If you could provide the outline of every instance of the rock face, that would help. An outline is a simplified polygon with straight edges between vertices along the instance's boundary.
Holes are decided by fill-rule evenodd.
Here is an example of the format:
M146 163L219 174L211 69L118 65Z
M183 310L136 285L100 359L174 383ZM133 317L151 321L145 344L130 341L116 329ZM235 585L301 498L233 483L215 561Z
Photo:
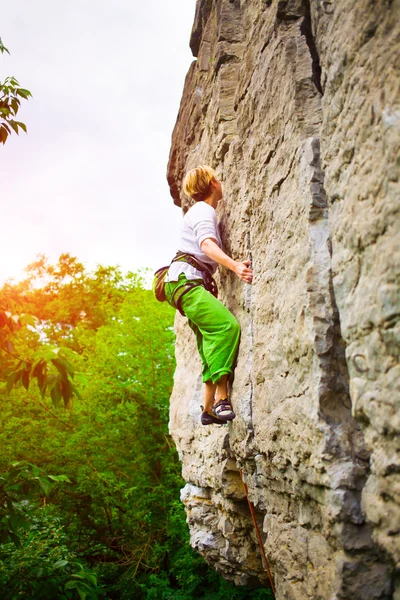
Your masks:
M195 59L187 76L170 155L168 178L175 203L187 211L188 201L180 191L185 171L200 164L211 164L222 179L225 198L218 212L226 251L236 259L252 258L255 282L250 287L222 268L219 279L220 297L238 318L243 335L231 398L238 418L228 427L202 427L199 421L202 396L200 367L193 336L184 318L176 314L177 366L171 404L170 430L180 453L186 485L182 492L193 545L226 578L238 584L268 585L239 472L242 470L264 539L264 545L274 576L278 600L399 599L394 573L400 566L400 368L399 364L400 330L399 157L400 119L400 0L198 0L190 43Z

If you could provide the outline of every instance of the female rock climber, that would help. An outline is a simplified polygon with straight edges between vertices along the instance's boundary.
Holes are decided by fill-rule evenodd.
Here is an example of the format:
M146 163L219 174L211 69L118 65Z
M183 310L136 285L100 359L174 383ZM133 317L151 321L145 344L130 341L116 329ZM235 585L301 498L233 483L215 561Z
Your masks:
M243 281L251 284L253 275L249 260L238 262L229 257L221 248L221 241L215 209L223 196L221 184L212 168L205 166L199 166L188 172L184 182L184 192L196 202L185 214L181 229L178 256L170 265L165 281L165 294L168 302L183 313L188 318L188 322L196 337L197 346L202 362L202 378L205 385L205 397L201 421L204 426L214 423L223 424L236 418L228 395L228 380L233 371L240 338L240 327L236 319L226 307L206 288L210 289L210 274L214 273L219 264L231 270Z

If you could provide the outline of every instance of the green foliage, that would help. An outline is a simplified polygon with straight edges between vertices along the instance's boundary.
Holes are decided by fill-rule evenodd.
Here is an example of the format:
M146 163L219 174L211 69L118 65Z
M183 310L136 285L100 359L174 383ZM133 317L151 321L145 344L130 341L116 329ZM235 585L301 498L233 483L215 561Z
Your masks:
M6 308L9 303L4 301L4 295L0 300L0 349L15 360L9 365L6 390L8 395L16 384L21 383L27 391L31 382L36 379L39 390L43 399L48 390L53 401L54 406L58 406L63 399L65 408L69 407L72 397L79 394L73 383L75 373L73 364L69 360L74 354L69 348L51 347L46 343L39 343L40 332L37 332L38 343L34 352L25 350L23 358L15 354L17 344L27 332L27 327L34 331L38 322L31 315L23 314L13 314ZM18 337L15 333L23 331Z
M11 464L0 480L0 588L4 600L27 595L36 598L75 598L77 593L80 598L97 599L101 591L94 573L81 564L66 546L67 537L59 518L53 516L52 512L38 507L37 502L38 496L44 499L50 495L55 485L61 482L70 482L66 475L48 475L35 465L22 461ZM6 543L9 537L12 543Z
M60 518L56 516L48 509L41 509L31 519L31 525L29 530L25 531L20 544L16 547L11 544L5 544L1 546L0 557L0 588L3 600L12 600L19 597L26 597L45 600L52 599L72 599L77 598L91 600L96 600L105 596L94 571L77 559L75 554L68 548L68 536Z
M18 81L13 77L6 77L0 84L0 142L4 144L13 130L19 136L19 130L23 130L26 134L27 130L25 123L15 120L21 104L21 99L28 100L32 95L30 91L20 87ZM3 55L6 51L9 55L9 50L5 47L0 38L0 51Z
M0 541L4 543L10 538L16 546L20 546L20 532L28 527L30 513L33 508L31 504L32 497L40 486L46 495L51 488L52 482L48 476L39 468L24 461L12 463L6 473L0 477ZM52 480L61 480L57 477Z
M2 288L2 298L10 309L12 303L22 313L35 315L34 325L24 324L16 330L5 330L15 354L25 359L11 385L9 373L15 359L6 352L0 357L0 474L0 501L6 512L1 514L4 533L0 547L0 596L6 598L103 598L127 600L176 599L220 600L268 597L267 591L248 591L225 583L190 547L184 511L178 497L183 483L175 448L168 436L168 407L174 368L173 310L166 304L158 304L136 274L122 275L117 268L98 267L95 273L88 273L75 258L62 254L57 265L49 265L43 258L31 265L25 282ZM62 401L62 393L45 395L44 385L28 386L41 359L46 361L47 388L52 387L50 377L65 378L79 389L79 394Z
M8 52L6 53L10 54L9 50L5 47L0 37L0 51L3 55L4 52Z

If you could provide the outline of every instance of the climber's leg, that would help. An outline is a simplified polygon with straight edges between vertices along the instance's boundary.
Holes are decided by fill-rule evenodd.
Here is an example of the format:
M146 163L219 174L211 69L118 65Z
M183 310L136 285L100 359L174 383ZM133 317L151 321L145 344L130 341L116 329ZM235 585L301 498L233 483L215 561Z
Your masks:
M224 375L218 382L216 388L215 403L213 407L213 414L219 418L224 420L229 421L233 420L236 416L233 410L230 400L228 400L228 391L227 387L228 381L228 375Z
M219 380L216 385L215 403L224 398L227 398L228 394L228 375L223 375Z
M204 382L205 387L204 390L204 410L209 413L213 410L212 409L214 403L215 393L217 386L216 384L213 384L211 380Z
M195 323L188 319L188 323L195 335L197 348L201 359L202 365L202 378L203 382L211 381L211 374L210 369L203 351L203 336L201 332Z
M235 364L240 338L240 327L237 321L227 308L202 286L198 286L185 293L181 300L181 306L188 319L188 323L195 335L197 346L202 362L202 378L205 384L205 402L202 423L206 424L235 419L235 414L227 397L228 378L232 375ZM185 283L186 277L182 274L177 282L166 284L166 293L168 301L174 306L173 299L175 289ZM217 419L211 415L217 415Z
M233 373L240 337L240 327L236 319L223 304L201 286L198 286L186 293L182 299L182 309L189 320L189 324L195 332L200 355L203 361L203 382L211 380L213 384L218 384L223 377L220 387L221 393L226 391L227 378ZM208 368L204 368L206 364Z
M222 425L227 423L227 421L221 417L217 417L213 411L214 397L216 387L217 386L210 381L206 381L205 384L205 404L202 408L202 412L200 420L202 425L206 425L217 424Z
M188 317L188 323L195 335L197 348L202 362L202 378L203 382L211 380L211 373L203 352L203 337L201 332L195 323ZM173 300L179 297L180 289L183 289L188 280L184 274L180 274L178 281L166 282L165 287L166 298L169 304L175 308L178 308Z

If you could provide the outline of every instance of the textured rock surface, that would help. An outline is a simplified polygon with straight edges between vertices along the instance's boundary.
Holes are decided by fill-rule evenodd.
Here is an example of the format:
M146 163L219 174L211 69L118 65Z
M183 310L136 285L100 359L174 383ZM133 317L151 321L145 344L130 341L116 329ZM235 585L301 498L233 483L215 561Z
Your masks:
M182 316L176 315L177 367L171 405L170 429L180 453L186 485L181 495L187 511L193 545L227 578L238 584L267 584L239 473L242 469L264 538L264 545L274 573L278 599L396 599L395 565L400 568L400 377L399 354L400 270L399 233L400 47L400 0L309 0L199 0L190 44L196 59L188 73L173 138L168 173L173 198L185 211L188 205L180 190L185 170L202 163L212 164L223 180L224 200L219 213L225 248L234 258L252 257L255 277L251 288L224 270L220 279L221 297L241 322L243 338L231 396L238 416L230 426L202 428L199 423L201 396L200 364L191 332Z

